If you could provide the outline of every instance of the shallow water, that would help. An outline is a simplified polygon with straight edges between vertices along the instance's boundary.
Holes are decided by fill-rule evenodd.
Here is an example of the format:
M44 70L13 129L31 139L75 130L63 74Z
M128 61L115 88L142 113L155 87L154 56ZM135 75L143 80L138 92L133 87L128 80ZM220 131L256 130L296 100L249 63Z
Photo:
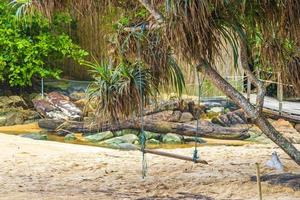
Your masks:
M6 134L24 136L32 134L44 134L42 129L40 129L37 123L32 123L30 124L0 127L0 133L4 133ZM63 136L58 136L50 132L49 132L45 134L47 135L49 141L54 141L63 143L67 143L92 146L106 147L108 147L98 143L93 143L85 140L81 133L75 133L77 140L73 141L65 141ZM211 139L205 138L206 143L198 144L196 145L199 146L211 146L215 145L236 146L240 146L245 145L253 143L248 141L234 140L227 140ZM191 143L179 144L147 144L147 148L156 149L160 148L163 149L169 149L186 148L190 148L195 146L195 142L189 142Z

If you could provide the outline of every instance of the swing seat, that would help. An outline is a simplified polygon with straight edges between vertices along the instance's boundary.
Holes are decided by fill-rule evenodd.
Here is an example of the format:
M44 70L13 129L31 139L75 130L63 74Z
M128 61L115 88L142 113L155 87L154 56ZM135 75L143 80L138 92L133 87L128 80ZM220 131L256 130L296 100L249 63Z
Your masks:
M144 152L147 153L157 155L173 158L182 160L194 162L195 163L208 164L208 162L204 160L199 159L195 160L193 158L189 157L176 154L165 152L149 149L144 149Z

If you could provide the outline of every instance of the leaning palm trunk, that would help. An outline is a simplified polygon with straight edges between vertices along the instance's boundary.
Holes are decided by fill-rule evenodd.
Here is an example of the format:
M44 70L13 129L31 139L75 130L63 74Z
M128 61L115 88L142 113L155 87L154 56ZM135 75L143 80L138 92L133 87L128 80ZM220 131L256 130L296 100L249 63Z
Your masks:
M224 79L209 65L198 67L200 72L206 74L206 76L213 84L242 108L253 121L262 131L262 132L276 144L284 151L300 166L300 152L285 138L270 124L261 112L257 112L256 108L240 93L233 87Z
M236 90L233 86L220 76L220 74L208 63L198 66L198 70L205 75L207 79L208 79L219 89L226 95L229 97L244 110L247 114L253 121L262 131L262 132L276 144L285 152L300 166L300 152L296 149L294 145L292 144L277 131L275 129L267 120L263 115L260 108L261 105L258 104L258 109L253 106L240 92ZM149 0L138 0L151 14L156 20L160 24L165 23L164 18L152 5ZM175 42L172 47L175 51L176 57L182 57L182 51L176 51L178 48L178 44L177 47ZM190 60L191 63L199 63L198 60L202 60L200 56L196 59ZM259 87L262 91L262 98L263 100L264 93L263 89ZM260 98L257 103L261 104ZM186 48L184 52L189 52ZM189 59L193 59L190 56Z

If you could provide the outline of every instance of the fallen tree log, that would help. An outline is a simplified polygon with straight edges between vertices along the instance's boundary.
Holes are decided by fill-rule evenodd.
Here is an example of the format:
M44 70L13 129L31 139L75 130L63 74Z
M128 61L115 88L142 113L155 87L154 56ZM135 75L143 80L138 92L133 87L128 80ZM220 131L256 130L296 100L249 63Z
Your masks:
M132 120L128 120L116 123L96 124L90 124L82 122L57 120L47 119L41 119L38 124L42 128L54 131L59 129L73 132L90 133L102 132L107 131L117 131L127 129L141 130L141 125L140 121ZM207 124L199 126L198 132L198 136L207 138L224 139L245 139L250 137L248 129L244 129L232 127L223 127L218 125L203 123L201 124ZM168 122L164 121L152 120L145 120L144 126L144 130L147 131L164 134L171 133L175 133L180 135L193 136L197 135L197 127L193 124L188 124Z

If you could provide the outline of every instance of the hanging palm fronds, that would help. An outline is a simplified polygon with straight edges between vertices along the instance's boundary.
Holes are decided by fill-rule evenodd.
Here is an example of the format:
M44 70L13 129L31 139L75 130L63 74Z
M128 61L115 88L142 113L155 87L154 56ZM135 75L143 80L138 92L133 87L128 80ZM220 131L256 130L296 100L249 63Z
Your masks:
M114 57L116 58L120 57L120 56L129 60L132 62L136 60L140 56L143 62L152 75L155 79L156 87L163 87L166 89L170 86L176 90L179 94L181 94L185 86L184 76L178 64L177 64L172 56L169 46L166 41L161 35L159 31L155 30L156 31L132 32L120 32L117 36L117 43L115 47L115 51Z
M242 28L238 22L232 8L231 1L201 0L203 1L187 0L179 0L173 2L172 6L170 6L170 11L168 17L168 24L166 28L169 42L176 52L176 54L181 55L181 58L188 62L194 61L199 63L191 63L194 64L198 64L203 60L208 60L212 62L218 57L220 57L222 49L226 51L226 42L232 46L234 53L236 59L237 57L238 48L237 37L239 32L241 32Z

